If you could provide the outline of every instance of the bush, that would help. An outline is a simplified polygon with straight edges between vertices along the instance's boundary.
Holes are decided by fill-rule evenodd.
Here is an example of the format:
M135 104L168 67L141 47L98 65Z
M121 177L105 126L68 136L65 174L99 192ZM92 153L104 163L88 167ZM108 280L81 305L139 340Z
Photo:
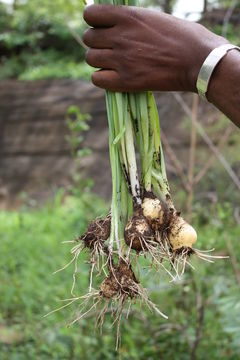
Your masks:
M1 67L0 74L0 79L17 78L29 80L33 80L41 78L65 77L76 78L88 78L89 71L86 65L80 64L83 60L85 51L76 41L73 37L69 28L72 28L80 38L84 30L85 26L82 20L82 5L74 1L64 2L60 0L55 1L43 0L40 7L39 2L34 0L23 2L18 2L12 12L8 5L0 4L0 63Z

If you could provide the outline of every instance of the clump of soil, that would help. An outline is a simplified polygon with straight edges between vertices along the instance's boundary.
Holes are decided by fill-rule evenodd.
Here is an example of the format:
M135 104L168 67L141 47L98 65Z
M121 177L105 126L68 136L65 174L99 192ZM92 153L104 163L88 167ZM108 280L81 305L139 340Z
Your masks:
M147 243L151 240L153 236L153 232L149 223L145 216L141 215L143 214L134 214L125 227L124 236L125 241L128 246L138 252L143 251L147 249Z
M72 286L71 293L74 297L74 290L76 281L76 277L78 269L78 258L80 254L83 250L87 248L90 253L90 264L91 264L89 289L91 290L92 284L93 272L95 268L99 274L103 271L106 264L105 260L105 256L107 253L107 246L104 244L110 235L111 225L111 217L109 213L105 219L99 218L95 220L90 222L84 235L81 236L73 241L66 241L75 244L71 249L72 259L70 262L56 272L63 270L71 264L74 263L73 283Z
M111 223L111 216L109 215L104 219L100 218L90 222L85 233L85 234L80 237L80 240L82 240L87 248L92 249L94 248L95 243L103 243L108 239L110 235Z
M100 287L100 295L106 298L112 298L117 295L127 297L134 298L137 294L137 286L138 282L133 271L131 266L129 262L121 258L117 267L112 269L109 276L105 279L103 281Z
M100 296L102 296L106 298L111 299L115 296L116 296L118 292L120 289L120 287L116 279L112 276L107 276L109 277L105 278L101 284L100 289Z

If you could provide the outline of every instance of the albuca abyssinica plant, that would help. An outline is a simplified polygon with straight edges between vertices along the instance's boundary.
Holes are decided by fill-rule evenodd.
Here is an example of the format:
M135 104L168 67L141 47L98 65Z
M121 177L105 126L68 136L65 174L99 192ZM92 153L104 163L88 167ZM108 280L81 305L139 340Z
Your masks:
M149 264L154 271L162 269L167 272L172 280L180 277L184 272L186 265L192 266L189 259L190 255L194 254L201 259L211 262L213 258L218 258L205 251L198 250L193 247L197 240L197 234L194 228L184 220L179 211L175 209L170 192L160 137L160 129L158 112L152 92L130 93L115 93L106 91L106 101L109 130L109 147L112 176L112 197L111 208L106 218L99 218L89 223L85 233L75 240L72 250L73 257L70 263L75 262L75 268L71 299L61 309L79 300L81 309L73 324L94 309L97 310L96 324L102 328L105 313L110 310L113 318L113 323L117 323L117 346L120 335L120 323L124 307L128 318L132 302L138 300L162 316L168 318L151 301L134 272L138 259L142 255L149 260ZM89 290L86 295L78 297L74 295L74 289L77 271L77 262L79 254L83 249L89 253L90 261L90 279ZM130 2L117 0L112 3L116 5L137 5L135 0ZM93 288L97 277L103 279L97 290ZM140 157L139 165L136 159L137 150ZM94 1L98 3L104 3L107 1Z

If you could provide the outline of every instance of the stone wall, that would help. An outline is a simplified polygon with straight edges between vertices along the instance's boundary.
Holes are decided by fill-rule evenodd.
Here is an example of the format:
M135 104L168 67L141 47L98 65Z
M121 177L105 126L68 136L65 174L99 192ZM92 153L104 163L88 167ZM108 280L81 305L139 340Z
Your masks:
M60 80L54 81L23 82L13 81L1 82L0 87L0 193L2 197L14 197L22 191L32 192L41 194L51 192L54 185L58 186L65 185L70 182L73 163L71 159L69 146L65 139L68 131L65 122L66 109L71 105L78 105L82 112L89 112L98 120L93 122L94 132L99 134L101 139L106 131L105 122L104 93L85 82ZM99 141L92 141L93 148L99 149ZM105 148L107 152L107 141Z
M68 130L65 123L66 109L71 105L77 105L83 113L90 113L92 118L90 131L85 134L84 146L92 148L92 154L82 160L82 171L95 180L95 190L102 196L109 197L111 190L111 181L108 156L108 132L104 96L104 92L87 82L67 80L52 80L50 81L24 82L14 81L1 81L0 86L0 200L3 205L15 204L18 196L22 191L40 198L50 196L56 186L66 186L70 183L73 169L73 162L70 155L70 150L66 138ZM177 151L180 158L184 159L188 156L189 136L189 131L184 130L181 121L185 116L181 108L176 102L171 94L165 94L157 93L156 98L160 113L161 125L171 144ZM218 112L211 107L207 107L207 113L214 117L219 116ZM191 105L192 95L184 94L185 101ZM206 109L201 107L200 111L206 114ZM174 173L174 169L169 166L170 172Z

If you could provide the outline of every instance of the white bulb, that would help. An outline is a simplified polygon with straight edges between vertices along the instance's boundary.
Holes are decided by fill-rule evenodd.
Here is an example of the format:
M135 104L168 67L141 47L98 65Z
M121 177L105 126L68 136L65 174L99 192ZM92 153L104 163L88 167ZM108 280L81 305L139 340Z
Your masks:
M168 235L169 241L174 250L180 249L180 248L184 247L188 248L192 248L193 244L197 241L197 234L194 228L189 224L181 217L176 217L172 222Z
M160 200L156 198L155 199L149 198L145 198L142 203L143 215L150 221L156 219L163 218L164 213L162 210L162 208Z

